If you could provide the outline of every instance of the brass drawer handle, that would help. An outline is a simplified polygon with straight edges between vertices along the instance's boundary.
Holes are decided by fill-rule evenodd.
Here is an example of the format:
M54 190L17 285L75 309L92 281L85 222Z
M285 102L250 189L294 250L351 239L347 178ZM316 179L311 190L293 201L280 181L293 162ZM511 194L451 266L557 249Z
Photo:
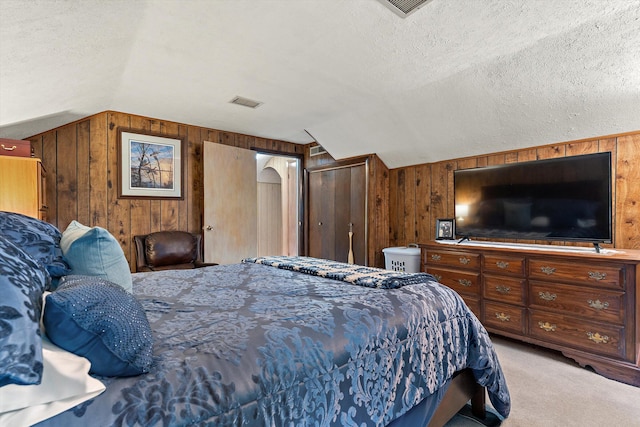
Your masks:
M431 256L432 260L437 261L441 260L441 255L437 254L432 254Z
M544 300L549 301L554 301L557 297L557 295L549 292L547 291L543 292L539 292L539 297Z
M600 344L602 343L607 344L610 338L606 335L601 335L598 333L587 332L588 339L596 343L596 344Z
M544 274L550 275L552 274L557 270L553 267L545 266L540 268L541 272L546 273Z
M592 301L594 300L588 300L587 302L590 307L599 310L607 309L609 307L609 303L608 302L604 302L604 303L597 299L598 300Z
M15 145L11 146L13 147L8 147L3 144L1 144L2 149L6 150L7 151L13 151L18 147Z
M501 261L497 261L496 264L497 267L501 269L505 269L508 268L509 264L509 262Z
M600 272L594 271L596 272L589 271L588 274L589 278L598 281L600 281L605 279L607 275L608 274Z
M500 293L501 294L507 294L510 292L511 288L507 286L500 285L495 287L496 291Z
M437 274L434 274L434 277L438 280L436 281L441 282L442 276Z
M463 286L468 287L472 286L472 282L470 280L466 279L458 279L458 283L462 285Z
M464 265L466 265L470 263L471 259L466 257L460 257L459 260L460 263Z
M510 320L510 315L508 315L502 312L500 313L496 312L495 314L497 319L503 322L509 322Z
M551 324L548 322L543 322L539 321L538 324L540 328L548 332L555 332L557 325L555 324Z

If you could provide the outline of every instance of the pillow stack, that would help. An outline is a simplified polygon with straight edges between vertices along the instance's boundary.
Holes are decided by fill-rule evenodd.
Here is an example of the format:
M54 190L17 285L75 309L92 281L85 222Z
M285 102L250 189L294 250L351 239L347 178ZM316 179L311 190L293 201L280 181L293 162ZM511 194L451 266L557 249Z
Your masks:
M43 375L43 358L41 320L47 335L56 346L87 359L91 364L90 373L105 376L131 376L146 372L151 368L153 340L150 327L142 306L131 293L132 281L128 263L118 242L107 230L99 227L87 227L74 220L63 234L51 224L16 213L0 212L0 289L0 385L33 385L37 395ZM55 290L46 297L44 312L42 308L43 294L47 288Z

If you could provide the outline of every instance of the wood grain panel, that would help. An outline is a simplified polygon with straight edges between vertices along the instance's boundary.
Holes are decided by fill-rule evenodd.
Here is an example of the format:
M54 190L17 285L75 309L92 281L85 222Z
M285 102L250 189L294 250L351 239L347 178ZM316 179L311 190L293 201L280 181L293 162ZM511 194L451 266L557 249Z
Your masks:
M58 227L63 231L72 220L77 218L77 206L78 202L77 185L77 141L76 137L77 133L77 126L70 127L62 128L57 131L56 140L56 157L60 159L66 159L66 161L57 162L56 187L57 185L57 209Z
M640 150L640 134L619 137L617 141L616 188L615 208L618 213L615 229L616 241L616 247L631 248L636 249L640 248L640 170L638 163Z
M88 183L90 179L90 147L91 125L91 120L83 120L77 124L76 157L77 166L76 169L76 181L77 215L74 219L78 220L81 224L89 224L91 215L90 200L90 186L82 183Z

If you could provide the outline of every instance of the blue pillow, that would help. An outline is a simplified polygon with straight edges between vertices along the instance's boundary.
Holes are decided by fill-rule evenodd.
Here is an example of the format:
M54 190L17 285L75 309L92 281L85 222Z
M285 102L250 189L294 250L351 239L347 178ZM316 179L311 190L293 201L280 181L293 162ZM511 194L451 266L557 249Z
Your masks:
M129 264L119 243L106 229L99 227L87 227L73 220L62 234L61 245L64 255L71 268L71 275L83 275L96 276L121 286L128 292L132 292L132 279Z
M56 279L62 276L69 274L70 270L68 265L63 257L62 251L60 245L61 233L56 227L46 222L22 214L10 212L0 212L0 234L2 235L33 258L44 266L52 278Z
M71 276L61 278L59 287L46 297L43 322L47 336L56 345L68 351L88 359L91 363L91 373L103 376L134 376L148 371L152 363L152 354L153 340L150 326L142 307L136 298L121 287L95 276Z
M42 297L48 277L45 268L4 237L0 236L0 386L11 384L27 385L40 384L43 366L42 341L40 331L40 317L42 305Z

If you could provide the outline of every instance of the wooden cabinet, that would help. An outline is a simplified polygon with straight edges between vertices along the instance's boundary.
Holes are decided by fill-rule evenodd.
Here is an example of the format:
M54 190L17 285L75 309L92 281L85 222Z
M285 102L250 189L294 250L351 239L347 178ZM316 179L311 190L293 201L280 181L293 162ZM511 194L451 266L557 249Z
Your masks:
M366 252L367 246L366 233L367 215L366 206L367 184L367 166L366 162L327 168L313 169L306 172L306 185L308 201L307 252L308 256L328 259L344 262L348 261L350 237L349 232L353 233L351 238L354 257L354 263L366 266L367 260Z
M0 156L0 210L20 213L46 221L47 217L46 190L46 175L40 159L23 157Z
M436 242L422 245L422 269L436 276L440 281L458 292L486 327L488 331L561 351L567 356L607 377L640 387L640 255L640 250L609 250L602 253L587 251L521 247L498 247L475 242L468 244L444 244ZM470 286L460 286L465 280L469 280Z

